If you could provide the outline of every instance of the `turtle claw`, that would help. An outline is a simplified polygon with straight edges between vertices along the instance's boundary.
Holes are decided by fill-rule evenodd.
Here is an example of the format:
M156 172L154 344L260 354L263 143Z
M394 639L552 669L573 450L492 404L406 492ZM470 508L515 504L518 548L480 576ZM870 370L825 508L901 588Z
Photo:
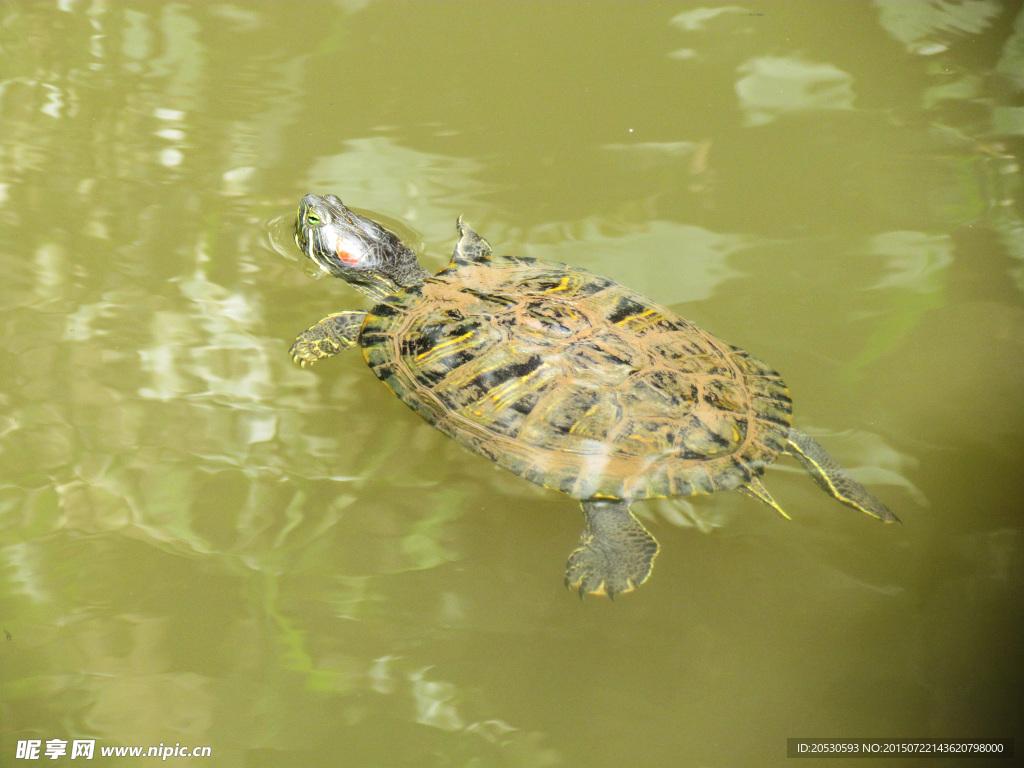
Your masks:
M566 576L566 587L576 591L581 601L588 595L604 596L614 601L617 595L630 592L637 587L631 578L621 582L616 581L614 575L610 577L613 583L591 571L585 571L585 567L576 556L580 552L577 550L570 559L569 566L569 572ZM576 576L580 577L578 581L573 580Z
M565 588L576 592L581 602L583 601L587 592L582 584L573 583L570 579L568 572L564 579Z
M317 338L308 331L298 337L290 351L293 360L304 368L322 359L336 355L341 350L341 346L332 339L325 337Z

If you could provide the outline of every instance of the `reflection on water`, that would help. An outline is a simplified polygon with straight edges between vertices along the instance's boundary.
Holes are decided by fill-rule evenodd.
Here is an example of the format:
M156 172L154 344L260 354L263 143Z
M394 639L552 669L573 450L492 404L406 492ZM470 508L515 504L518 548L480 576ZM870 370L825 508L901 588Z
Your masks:
M1023 18L995 0L973 2L720 6L449 3L12 3L0 10L0 620L0 764L20 740L92 738L105 745L209 744L219 765L770 765L791 736L1016 736L1022 558L1021 499L1024 248L1020 162ZM798 468L780 461L767 480L793 521L780 521L737 493L641 506L663 543L655 582L616 603L575 600L559 583L582 520L571 505L462 451L389 396L354 353L303 371L287 358L291 339L318 317L366 302L337 280L312 281L290 238L294 206L306 192L331 193L393 226L437 268L448 261L460 213L502 251L577 264L616 278L776 365L792 386L798 422L894 508L906 525L885 531L829 503Z
M817 110L835 110L852 109L854 101L853 77L829 63L811 63L792 58L760 57L743 64L739 70L744 76L736 83L736 90L748 126L755 126L772 122L784 113Z

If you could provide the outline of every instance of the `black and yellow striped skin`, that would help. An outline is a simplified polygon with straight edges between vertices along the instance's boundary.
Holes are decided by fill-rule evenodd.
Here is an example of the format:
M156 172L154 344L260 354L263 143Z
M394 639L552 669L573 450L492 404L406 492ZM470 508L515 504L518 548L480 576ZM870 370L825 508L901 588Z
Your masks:
M599 275L563 264L511 257L455 258L449 267L422 282L393 293L370 311L358 339L371 370L414 411L456 441L528 480L582 499L637 499L706 493L740 487L761 473L787 447L792 405L781 376L753 356L724 342L637 293Z

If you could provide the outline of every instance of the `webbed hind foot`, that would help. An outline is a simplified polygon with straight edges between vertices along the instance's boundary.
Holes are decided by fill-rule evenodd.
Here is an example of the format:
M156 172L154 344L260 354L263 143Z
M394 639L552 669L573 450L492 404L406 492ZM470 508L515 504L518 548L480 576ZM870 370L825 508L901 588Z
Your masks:
M786 452L796 456L818 485L837 500L844 504L887 523L900 522L885 504L871 494L859 483L855 480L811 437L795 429L790 430Z
M646 581L650 574L659 546L654 538L631 513L627 502L616 500L586 500L581 502L586 519L586 526L579 546L571 555L567 563L566 586L578 590L581 598L585 594L606 595L613 598L619 593L630 592Z

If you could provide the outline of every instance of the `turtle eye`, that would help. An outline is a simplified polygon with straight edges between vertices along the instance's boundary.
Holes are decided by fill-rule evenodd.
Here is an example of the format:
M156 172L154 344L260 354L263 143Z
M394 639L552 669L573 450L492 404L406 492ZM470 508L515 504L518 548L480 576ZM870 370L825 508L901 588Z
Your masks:
M306 214L306 221L309 226L319 226L321 222L321 217L315 210L309 209Z

